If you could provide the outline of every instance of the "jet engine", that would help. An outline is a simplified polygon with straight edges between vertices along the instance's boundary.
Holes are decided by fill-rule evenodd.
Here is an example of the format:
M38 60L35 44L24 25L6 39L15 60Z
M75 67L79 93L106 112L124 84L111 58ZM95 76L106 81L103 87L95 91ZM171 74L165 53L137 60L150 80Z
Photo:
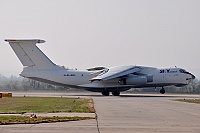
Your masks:
M145 84L147 83L147 77L143 76L139 76L141 77L138 76L136 77L132 77L120 79L118 82L120 83L118 84L125 85L132 85Z

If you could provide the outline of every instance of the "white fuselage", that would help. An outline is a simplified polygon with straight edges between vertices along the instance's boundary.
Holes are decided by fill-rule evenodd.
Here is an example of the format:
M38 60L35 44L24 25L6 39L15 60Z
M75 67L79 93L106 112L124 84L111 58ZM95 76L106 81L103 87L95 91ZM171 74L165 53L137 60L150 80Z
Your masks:
M179 68L160 69L149 67L141 67L141 71L139 71L137 76L139 75L144 76L149 75L153 78L151 82L148 82L144 84L119 84L120 77L112 80L106 81L96 81L92 82L89 80L96 76L100 73L99 72L81 71L65 69L63 69L65 68L52 70L53 69L31 70L26 70L26 67L24 70L20 75L29 78L48 83L52 84L59 85L66 87L80 88L84 88L92 91L96 91L96 88L98 88L98 91L104 90L105 88L109 89L110 88L128 88L126 89L133 87L160 87L172 85L176 85L181 86L186 85L190 82L191 76L190 74L181 73ZM127 78L136 76L130 74Z

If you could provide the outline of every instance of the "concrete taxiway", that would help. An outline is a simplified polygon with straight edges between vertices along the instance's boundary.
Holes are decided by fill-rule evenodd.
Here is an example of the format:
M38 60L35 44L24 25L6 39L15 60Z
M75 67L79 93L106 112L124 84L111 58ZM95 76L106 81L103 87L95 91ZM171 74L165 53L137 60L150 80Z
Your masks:
M147 94L122 94L122 96L118 97L111 96L107 97L102 96L98 93L82 93L78 93L15 93L12 95L17 96L47 96L60 97L58 96L67 97L86 97L93 98L96 112L97 116L97 120L86 120L73 122L69 122L36 124L5 125L0 125L0 131L3 133L46 133L53 133L57 132L62 133L66 132L69 133L132 133L137 133L170 132L200 133L200 104L187 103L181 102L173 101L173 99L194 98L200 98L200 95L175 95Z

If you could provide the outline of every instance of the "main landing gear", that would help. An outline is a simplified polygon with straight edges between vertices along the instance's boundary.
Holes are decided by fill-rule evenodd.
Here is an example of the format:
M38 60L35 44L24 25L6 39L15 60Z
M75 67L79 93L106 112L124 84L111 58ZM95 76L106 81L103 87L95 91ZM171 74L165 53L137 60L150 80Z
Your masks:
M162 90L161 88L160 92L162 94L166 93L165 92L165 90L162 86Z
M109 96L109 92L107 91L105 91L101 93L103 94L101 95L105 96Z
M112 95L115 96L119 96L120 94L120 92L119 91L116 91L112 92Z
M120 92L119 91L116 91L112 92L112 95L115 96L119 96L120 94ZM111 92L105 91L101 93L103 94L101 95L105 96L109 96L109 93Z

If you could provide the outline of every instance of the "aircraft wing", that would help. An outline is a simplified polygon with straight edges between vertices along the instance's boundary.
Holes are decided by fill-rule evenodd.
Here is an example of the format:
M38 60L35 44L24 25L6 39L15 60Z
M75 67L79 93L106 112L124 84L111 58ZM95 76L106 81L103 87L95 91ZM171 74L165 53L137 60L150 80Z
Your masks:
M101 73L97 76L91 79L90 81L94 81L96 80L100 81L104 81L116 78L123 76L125 76L132 73L137 72L141 69L137 66L117 66L119 67L114 67L106 69Z

